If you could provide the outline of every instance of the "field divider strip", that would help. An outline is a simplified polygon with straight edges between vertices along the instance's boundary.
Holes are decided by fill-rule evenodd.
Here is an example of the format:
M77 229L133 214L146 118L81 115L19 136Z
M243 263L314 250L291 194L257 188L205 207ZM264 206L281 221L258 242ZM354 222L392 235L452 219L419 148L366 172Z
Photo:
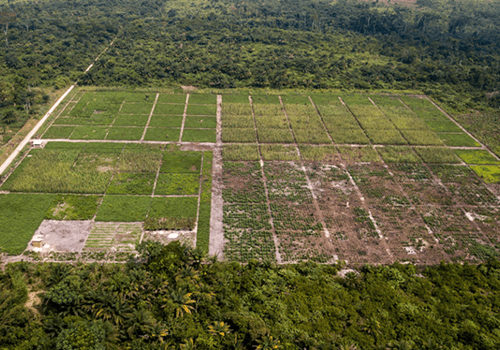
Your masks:
M317 113L329 138L332 144L336 144L335 143L325 123L319 110L315 104L310 96L308 96L308 97L310 101Z
M313 188L312 182L311 182L309 177L297 142L294 134L290 120L286 111L286 109L281 97L280 95L279 98L282 108L284 114L288 122L290 130L294 138L294 143L297 153L299 157L299 162L301 166L303 172L306 179L307 185L312 197L312 201L315 208L316 214L323 227L324 235L328 238L330 237L330 233L328 229L322 212L320 208L318 200Z
M182 140L183 132L185 127L185 123L187 114L187 109L190 95L189 92L186 96L185 106L183 114L183 119L182 121L180 134L179 139L179 144Z
M144 130L143 134L140 140L141 141L143 141L145 137L147 130L147 129L149 126L151 119L152 118L155 107L159 98L159 93L157 93L155 99L153 106L149 115L149 117L145 127Z
M222 107L222 95L217 95L217 99L216 120L216 146L218 147L222 147L222 127L221 123Z
M28 143L30 140L36 133L49 117L52 113L66 97L73 89L76 85L71 85L68 89L56 102L49 110L45 115L29 133L14 151L0 167L0 176L12 162Z
M279 240L277 236L272 213L270 205L269 193L267 185L267 178L265 174L264 167L264 161L263 159L259 141L256 120L255 113L253 105L253 100L251 96L249 96L249 101L252 113L254 123L254 127L256 136L256 141L259 153L259 161L261 173L266 199L267 210L269 217L269 223L271 226L271 232L275 246L275 255L277 263L280 264L282 263L282 259L281 254L279 250Z
M195 226L193 230L195 234L194 233L193 244L195 248L197 244L197 239L199 224L198 225L199 217L201 200L202 186L203 174L204 154L206 152L202 152L201 163L199 177L199 189L197 197L198 198L197 205L196 221Z
M216 141L215 148L212 142L213 151L212 162L212 169L211 173L212 179L211 196L210 219L209 242L209 255L216 256L223 260L224 248L223 208L222 187L222 157L222 140L220 144ZM216 116L217 126L221 131L222 95L217 95L217 106Z
M155 195L155 192L159 176L159 175L163 161L164 152L163 154L162 152L162 157L161 157L158 169L156 173L155 181L153 185L153 190L151 195L152 199Z
M158 102L158 97L159 99L160 95L161 94L157 93L155 98L155 102L153 104L153 108L151 108L151 112L149 113L149 117L145 127L144 128L144 132L143 132L141 137L141 141L144 141L144 137L146 136L146 131L148 130L149 124L151 121L152 116L153 118L153 113L156 107L156 103Z

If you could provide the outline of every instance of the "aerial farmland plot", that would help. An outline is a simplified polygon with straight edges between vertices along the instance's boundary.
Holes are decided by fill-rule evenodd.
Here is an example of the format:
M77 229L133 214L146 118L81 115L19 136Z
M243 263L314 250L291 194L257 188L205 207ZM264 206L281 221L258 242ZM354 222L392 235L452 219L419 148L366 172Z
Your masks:
M342 260L350 264L405 262L433 264L443 261L481 261L500 254L500 160L483 145L425 96L410 96L325 93L270 95L265 94L239 95L141 93L114 91L88 92L79 90L68 97L40 132L43 148L30 150L2 180L0 188L0 247L6 254L67 260L75 256L84 259L104 260L125 258L134 252L137 244L146 240L155 240L165 243L178 239L206 250L226 260L244 262L254 259L285 263L308 260L326 263Z

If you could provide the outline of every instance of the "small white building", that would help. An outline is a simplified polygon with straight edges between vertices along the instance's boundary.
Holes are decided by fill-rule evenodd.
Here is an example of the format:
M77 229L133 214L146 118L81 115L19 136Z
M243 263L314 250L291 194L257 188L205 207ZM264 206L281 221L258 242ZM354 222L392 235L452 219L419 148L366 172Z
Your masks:
M31 147L36 148L41 148L42 146L42 140L30 140L30 143Z

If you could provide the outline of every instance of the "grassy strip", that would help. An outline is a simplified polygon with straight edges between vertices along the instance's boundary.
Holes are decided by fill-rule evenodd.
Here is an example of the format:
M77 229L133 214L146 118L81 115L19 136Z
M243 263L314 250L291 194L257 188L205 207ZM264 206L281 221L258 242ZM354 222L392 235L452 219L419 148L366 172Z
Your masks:
M212 152L204 152L201 195L199 213L197 235L197 247L208 252L209 247L210 231L211 202L212 180L212 162L213 156Z

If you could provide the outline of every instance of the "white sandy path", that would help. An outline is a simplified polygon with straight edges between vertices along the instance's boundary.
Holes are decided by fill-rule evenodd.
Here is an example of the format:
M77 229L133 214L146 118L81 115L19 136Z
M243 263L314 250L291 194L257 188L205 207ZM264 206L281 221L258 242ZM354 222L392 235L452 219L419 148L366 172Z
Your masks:
M23 149L27 145L30 140L37 132L40 128L45 122L52 113L66 97L72 90L76 85L71 85L67 91L62 95L45 115L37 124L31 131L23 140L14 151L0 167L0 175L6 170L17 156Z

